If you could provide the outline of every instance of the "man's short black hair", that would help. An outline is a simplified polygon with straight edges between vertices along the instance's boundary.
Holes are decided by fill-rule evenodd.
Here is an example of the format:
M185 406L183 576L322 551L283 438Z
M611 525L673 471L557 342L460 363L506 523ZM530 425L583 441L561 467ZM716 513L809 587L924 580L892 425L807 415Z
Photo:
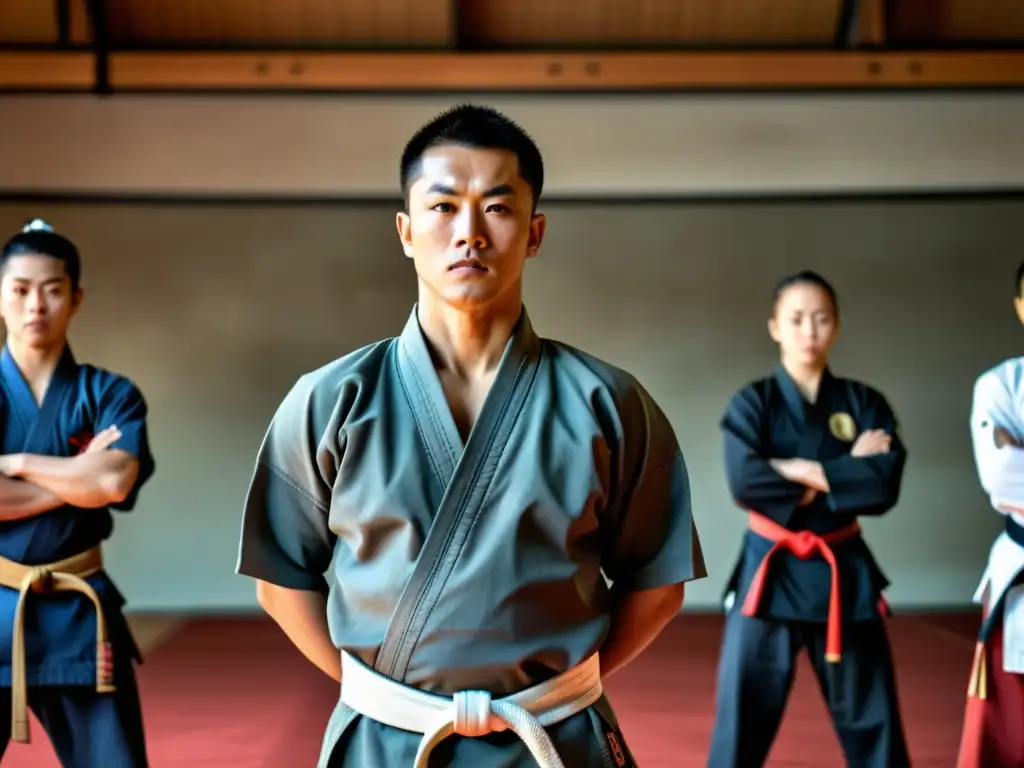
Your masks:
M1015 297L1024 298L1024 262L1021 262L1018 267L1016 273L1015 293Z
M544 179L543 159L535 142L519 125L493 108L469 104L464 104L445 111L418 130L405 147L400 163L400 180L403 198L408 205L409 190L418 176L423 155L432 148L445 145L453 145L471 148L505 150L517 155L520 175L532 190L534 210L541 195Z

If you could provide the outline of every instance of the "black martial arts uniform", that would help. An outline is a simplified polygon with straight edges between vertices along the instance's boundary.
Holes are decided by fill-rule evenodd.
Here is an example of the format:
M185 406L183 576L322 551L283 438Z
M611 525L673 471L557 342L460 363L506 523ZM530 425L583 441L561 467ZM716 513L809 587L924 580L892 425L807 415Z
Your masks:
M722 421L728 482L734 500L752 514L738 562L727 586L727 620L718 673L716 716L708 762L709 768L758 768L765 763L789 697L797 652L806 647L850 767L861 768L902 768L909 765L888 639L884 624L886 608L881 594L889 584L860 535L857 516L884 514L897 503L906 456L892 411L882 394L862 383L836 378L826 369L815 404L808 403L781 365L772 376L754 382L733 395ZM780 476L768 461L796 457L820 461L831 490L800 506L808 488ZM868 429L884 429L892 439L889 453L861 458L849 455L857 436Z

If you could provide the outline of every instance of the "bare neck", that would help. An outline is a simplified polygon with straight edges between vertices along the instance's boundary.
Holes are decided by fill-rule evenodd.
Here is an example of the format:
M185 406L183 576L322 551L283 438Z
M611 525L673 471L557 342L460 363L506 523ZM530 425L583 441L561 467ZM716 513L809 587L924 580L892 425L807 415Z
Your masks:
M803 396L809 403L815 403L819 393L821 381L825 370L825 364L807 365L796 363L782 359L783 367L792 379Z
M7 339L7 345L9 352L37 399L41 400L58 365L65 348L65 342L45 347L30 347L19 344L14 339Z
M509 339L522 312L521 295L518 291L509 291L509 298L498 301L477 312L454 307L422 290L418 306L418 319L423 332L429 342L439 371L448 373L461 379L470 380L483 378L494 371L500 363Z

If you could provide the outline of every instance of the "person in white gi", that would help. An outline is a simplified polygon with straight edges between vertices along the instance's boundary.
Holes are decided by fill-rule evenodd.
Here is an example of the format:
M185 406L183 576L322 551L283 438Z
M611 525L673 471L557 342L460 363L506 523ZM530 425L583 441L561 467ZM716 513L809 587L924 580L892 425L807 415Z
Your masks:
M990 497L993 508L1004 516L1005 528L992 545L986 569L973 599L983 607L983 620L970 679L965 717L957 768L996 768L1000 766L1024 766L1024 357L1013 357L984 372L975 383L971 413L971 432L975 460L981 485ZM1024 264L1017 269L1015 308L1019 319L1024 323L1024 295L1021 290Z

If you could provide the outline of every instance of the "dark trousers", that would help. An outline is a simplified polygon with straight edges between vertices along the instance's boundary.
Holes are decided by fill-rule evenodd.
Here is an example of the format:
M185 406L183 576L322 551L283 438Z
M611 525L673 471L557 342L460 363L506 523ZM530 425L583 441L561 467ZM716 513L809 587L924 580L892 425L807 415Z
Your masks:
M31 686L28 691L28 704L45 729L63 768L144 768L148 766L140 701L133 668L127 662L116 681L117 688L114 693L100 694L91 686ZM11 733L11 688L0 688L0 762L8 747ZM33 741L42 737L37 728L31 734Z
M762 768L779 728L792 685L797 653L806 647L820 687L829 707L849 768L908 768L910 764L898 702L892 657L883 619L847 624L843 630L843 658L838 665L827 664L824 657L826 632L825 624L780 621L743 616L738 605L728 614L718 672L715 725L707 764L708 768ZM836 666L835 677L825 668Z

